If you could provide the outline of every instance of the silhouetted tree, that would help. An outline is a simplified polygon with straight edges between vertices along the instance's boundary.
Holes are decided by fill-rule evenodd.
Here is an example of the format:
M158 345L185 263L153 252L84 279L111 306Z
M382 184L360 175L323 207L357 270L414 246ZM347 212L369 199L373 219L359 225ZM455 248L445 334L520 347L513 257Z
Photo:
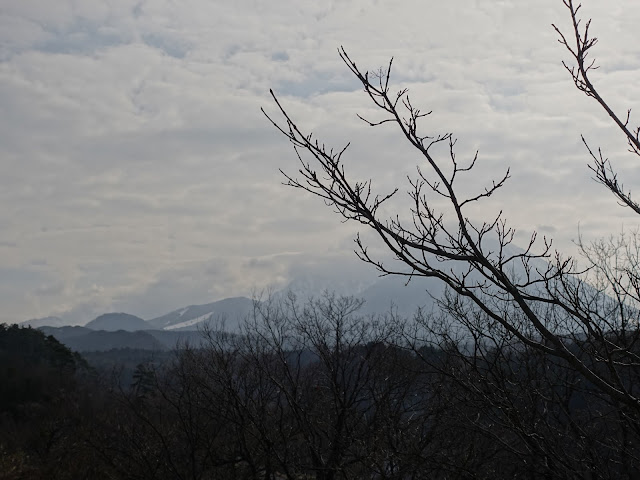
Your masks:
M91 454L78 439L90 393L89 385L93 378L90 370L84 359L61 344L53 336L47 336L38 330L11 325L0 324L0 478L37 478L68 479L90 477L103 478L95 472Z
M409 223L403 214L385 218L381 207L399 191L375 193L371 180L354 181L345 170L343 159L347 148L333 149L301 130L272 91L282 121L266 116L292 144L300 162L297 176L284 173L287 184L318 196L346 220L358 222L374 231L398 261L389 265L373 257L359 236L356 240L358 256L386 275L404 276L409 282L433 277L447 285L447 294L439 300L444 317L422 316L408 340L417 353L422 345L432 345L451 356L451 363L430 365L449 377L451 401L450 420L468 438L483 436L486 441L471 445L461 440L450 454L469 447L475 477L520 475L529 469L531 475L568 477L637 475L639 470L640 394L638 389L640 278L636 235L581 246L586 268L578 268L575 259L560 256L545 237L541 242L534 233L523 250L513 246L514 231L501 215L477 223L469 217L469 209L498 192L509 178L509 171L469 196L457 189L459 179L477 170L478 152L464 164L456 156L454 134L423 131L421 120L432 113L417 108L404 88L393 94L390 85L392 62L380 72L363 72L342 47L339 55L363 87L365 93L383 115L377 119L360 118L371 127L395 126L422 160L415 177L409 179ZM572 55L574 66L564 63L578 89L597 101L621 130L633 154L640 155L639 129L629 129L629 114L621 121L588 78L596 63L586 59L597 40L590 36L590 22L580 24L579 7L570 0L563 0L571 18L572 34L567 37L554 25L562 43ZM585 141L597 179L625 205L640 213L639 208L599 149L596 153ZM477 462L481 456L490 459L490 471ZM492 440L496 448L482 447ZM432 199L446 200L446 206Z
M461 165L455 155L455 140L451 133L440 134L422 133L419 128L420 119L430 114L420 111L409 99L406 88L393 95L390 90L391 61L388 69L379 75L361 71L342 48L339 56L362 84L367 95L386 116L377 121L363 120L371 126L395 124L424 162L415 179L410 180L412 222L407 226L397 216L387 220L379 216L380 207L398 191L382 194L373 193L370 181L352 181L345 172L342 161L346 149L331 150L301 131L274 95L274 99L285 121L284 125L271 121L292 143L300 159L299 179L285 174L288 185L308 191L322 198L346 219L359 222L373 229L405 268L388 266L372 258L358 237L358 254L364 261L372 263L384 274L405 276L416 281L421 277L437 277L460 297L455 302L469 302L486 314L486 325L498 325L525 345L566 361L585 378L613 400L634 410L640 409L640 400L627 381L629 371L637 368L639 357L632 347L638 338L637 313L627 301L637 300L635 264L619 265L616 277L608 278L605 263L611 258L591 257L590 270L604 275L609 281L608 287L619 290L615 297L582 281L574 261L552 251L550 242L544 239L540 253L533 253L538 244L535 232L524 251L511 248L514 232L500 215L485 222L475 223L465 213L468 207L496 193L509 178L509 172L471 197L459 197L455 187L457 178L472 171L478 158L477 153L467 165ZM576 15L579 8L566 1L575 28L577 73L572 70L577 85L611 111L588 80L589 66L585 66L585 56L596 41L588 36L589 22L582 31ZM590 346L589 354L594 364L584 362L570 347L566 340L568 336L585 340L581 344ZM604 160L592 167L603 175L603 182L621 198L621 186L617 191L613 180L607 182L608 163ZM450 203L447 211L436 211L425 190L430 190ZM618 121L631 146L637 146L637 137ZM444 144L448 159L440 160L437 148ZM604 370L594 367L604 363Z

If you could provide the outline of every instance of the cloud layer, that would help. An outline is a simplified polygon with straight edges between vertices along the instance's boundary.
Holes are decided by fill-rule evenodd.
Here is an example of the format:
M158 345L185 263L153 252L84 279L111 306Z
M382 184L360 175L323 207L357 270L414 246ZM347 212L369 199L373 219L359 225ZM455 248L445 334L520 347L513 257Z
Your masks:
M61 0L52 4L27 0L0 7L0 239L0 321L14 322L47 315L60 315L82 324L103 311L122 310L147 318L183 305L208 302L231 295L245 295L268 285L283 286L302 270L349 268L340 259L350 256L355 225L342 224L322 203L283 186L278 169L295 171L295 156L260 113L260 106L275 111L268 92L272 87L302 126L336 147L352 141L347 167L356 177L372 177L381 190L405 185L418 160L392 127L372 131L356 119L356 112L376 116L335 51L342 44L364 68L378 69L393 56L397 88L410 87L414 101L434 113L424 125L433 132L455 132L460 160L480 150L478 172L461 187L471 191L511 166L512 178L504 190L474 215L481 219L502 209L523 240L534 230L557 239L559 247L569 249L579 229L588 239L619 232L622 225L635 226L635 220L591 180L580 132L601 147L615 163L629 188L638 184L638 171L603 111L574 89L559 61L567 58L549 24L569 29L568 16L560 0L519 1L469 0L458 2L371 0L312 2L200 1ZM640 5L627 0L610 7L591 0L584 7L601 41L597 51L601 68L594 78L613 106L624 113L640 96L640 64L635 27L640 21Z

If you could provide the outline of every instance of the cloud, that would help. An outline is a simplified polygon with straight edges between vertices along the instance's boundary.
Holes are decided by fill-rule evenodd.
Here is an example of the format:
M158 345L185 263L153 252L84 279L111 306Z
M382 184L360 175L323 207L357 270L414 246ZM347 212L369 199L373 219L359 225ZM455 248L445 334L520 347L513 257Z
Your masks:
M639 174L604 112L576 91L559 61L568 56L557 43L550 22L569 27L561 1L543 0L533 10L523 0L442 2L379 0L320 2L204 2L62 0L49 5L34 1L11 2L0 13L0 158L0 268L5 275L2 322L64 313L79 322L106 309L121 309L147 317L190 303L206 302L273 284L283 285L306 272L345 272L334 258L351 258L352 239L359 226L343 224L318 200L283 186L278 169L296 173L296 159L289 146L260 113L260 106L275 114L268 88L273 88L301 127L317 134L326 144L338 147L353 143L345 156L347 172L360 179L372 178L378 192L401 186L394 209L407 212L407 177L421 160L390 125L371 130L355 116L380 117L335 52L343 44L359 65L374 71L394 58L394 86L410 88L413 102L434 113L422 123L426 133L455 132L460 161L481 150L477 172L460 180L462 192L473 193L511 166L511 181L483 207L468 210L477 219L503 211L524 241L536 227L554 236L561 247L571 249L580 222L582 234L596 238L633 221L602 188L591 181L580 133L602 147L631 187ZM624 112L640 95L637 75L639 68L634 26L640 18L640 6L605 6L590 1L585 7L601 40L597 50L601 69L595 78L612 105Z

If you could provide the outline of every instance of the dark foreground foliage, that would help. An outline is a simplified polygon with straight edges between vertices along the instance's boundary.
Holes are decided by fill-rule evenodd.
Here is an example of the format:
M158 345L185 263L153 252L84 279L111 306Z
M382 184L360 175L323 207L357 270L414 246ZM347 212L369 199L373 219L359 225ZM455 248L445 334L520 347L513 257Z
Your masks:
M563 478L639 478L640 418L599 390L567 364L499 333L492 344L469 337L432 336L428 330L444 320L418 314L412 322L392 317L358 317L359 300L328 295L300 306L292 299L257 303L254 315L246 321L242 336L205 331L206 348L182 347L164 366L141 362L128 384L104 384L87 374L83 362L58 343L34 330L2 326L0 338L3 376L20 366L17 384L39 384L39 390L15 389L11 402L3 401L0 432L1 478L218 479L276 479Z
M93 382L94 377L85 360L50 336L46 336L38 330L0 324L0 478L12 479L35 478L58 478L63 479L92 478L98 466L91 461L92 452L87 451L80 438L85 420L99 404Z

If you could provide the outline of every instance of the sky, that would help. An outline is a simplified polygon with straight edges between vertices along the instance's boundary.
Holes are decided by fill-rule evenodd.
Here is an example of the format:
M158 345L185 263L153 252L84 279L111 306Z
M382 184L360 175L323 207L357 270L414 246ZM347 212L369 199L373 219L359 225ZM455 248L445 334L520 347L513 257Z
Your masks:
M377 190L401 189L392 209L407 213L407 175L414 176L420 160L391 124L373 129L357 119L357 112L375 118L377 114L336 52L341 44L362 69L376 71L393 57L392 88L409 88L413 103L433 112L425 124L425 134L454 132L459 162L479 151L478 165L459 188L471 193L511 168L511 178L501 191L469 213L474 221L488 220L499 211L517 231L516 242L525 245L533 230L554 240L558 250L573 253L580 234L587 242L634 229L638 221L593 180L580 134L612 160L628 189L640 184L640 168L604 112L575 88L560 61L569 59L550 24L569 32L569 16L561 0L460 0L453 2L430 0L269 1L155 0L24 0L0 1L0 311L0 322L18 322L53 314L80 325L107 311L124 311L148 319L185 306L282 287L295 279L323 278L353 284L375 280L376 271L355 261L353 239L360 226L345 223L318 199L283 185L279 169L295 174L297 160L288 143L263 116L259 108L278 114L268 91L272 88L300 127L336 148L351 142L344 165L354 179L372 178ZM592 74L594 82L614 109L624 114L640 97L640 49L637 42L640 2L584 0L584 15L593 18L592 31L600 40L594 54L601 68ZM375 239L367 237L374 252L382 252Z

